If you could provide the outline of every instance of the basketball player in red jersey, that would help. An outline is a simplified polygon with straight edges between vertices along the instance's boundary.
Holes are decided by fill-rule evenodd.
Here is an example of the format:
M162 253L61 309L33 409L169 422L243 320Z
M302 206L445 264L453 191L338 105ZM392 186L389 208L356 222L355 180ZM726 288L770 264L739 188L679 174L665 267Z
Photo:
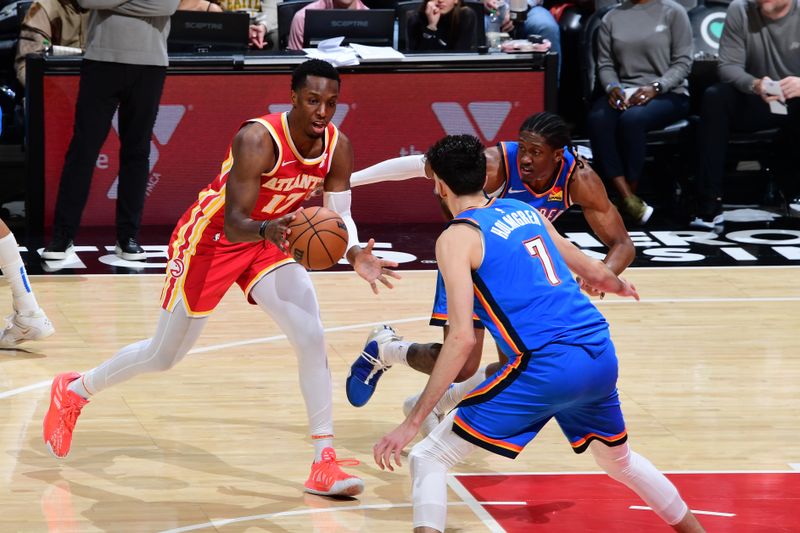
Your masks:
M57 375L53 381L50 407L44 421L44 439L52 454L62 458L69 452L75 421L91 395L142 373L167 370L180 361L194 345L208 317L230 286L238 283L250 303L256 303L273 318L287 336L298 357L301 389L306 405L316 457L304 490L319 495L357 495L363 491L363 480L341 471L333 448L332 387L317 299L308 273L285 253L287 226L294 218L293 212L322 183L325 206L339 213L348 227L349 239L346 257L357 273L377 291L377 281L391 289L390 277L400 277L386 267L397 266L372 255L373 239L362 250L350 212L349 178L354 164L350 140L331 123L338 97L340 81L337 71L325 61L309 60L296 67L292 77L292 109L287 113L267 115L246 122L236 135L220 173L179 221L171 238L160 320L153 338L127 346L109 360L82 375L74 372Z

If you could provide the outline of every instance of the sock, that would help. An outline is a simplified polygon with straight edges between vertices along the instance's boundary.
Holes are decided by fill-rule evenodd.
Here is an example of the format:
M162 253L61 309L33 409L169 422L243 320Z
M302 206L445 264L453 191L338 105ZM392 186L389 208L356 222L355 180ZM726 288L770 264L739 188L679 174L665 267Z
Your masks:
M68 389L83 398L88 400L92 394L91 394L86 386L85 381L85 374L78 378L73 381L68 385Z
M406 357L409 349L412 343L403 341L392 341L383 346L383 360L390 365L399 364L408 365Z
M456 407L457 404L470 392L486 379L486 366L483 366L471 377L462 382L453 384L446 392L434 408L439 414L446 414Z
M39 307L30 285L25 267L18 250L18 246L13 233L9 233L8 235L0 239L0 268L8 281L11 287L14 309L21 313L37 311Z
M320 462L322 459L322 451L326 448L333 447L333 441L334 435L329 434L325 435L312 435L311 437L313 442L315 454L315 458L314 462Z

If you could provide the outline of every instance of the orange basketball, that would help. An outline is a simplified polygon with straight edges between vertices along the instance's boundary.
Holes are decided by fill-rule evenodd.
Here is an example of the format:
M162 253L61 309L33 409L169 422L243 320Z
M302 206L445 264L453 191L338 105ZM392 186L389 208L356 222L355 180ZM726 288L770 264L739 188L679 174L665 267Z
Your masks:
M347 251L348 231L341 217L333 211L323 207L308 207L298 213L294 221L288 226L291 231L287 237L290 245L289 255L309 270L324 270L336 264Z

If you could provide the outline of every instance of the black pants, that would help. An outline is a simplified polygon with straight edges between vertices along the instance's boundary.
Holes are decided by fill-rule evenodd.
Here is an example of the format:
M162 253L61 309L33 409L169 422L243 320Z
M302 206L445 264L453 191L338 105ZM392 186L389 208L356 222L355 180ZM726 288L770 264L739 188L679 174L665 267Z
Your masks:
M723 182L727 147L731 131L746 132L777 128L781 129L776 142L774 166L787 194L797 194L797 179L791 177L791 159L796 158L800 143L800 98L795 98L788 101L788 115L771 114L768 104L755 94L744 94L728 83L718 83L708 88L704 93L698 135L698 154L699 166L697 176L697 191L701 201L707 202L723 196Z
M166 67L99 62L84 59L82 63L73 134L67 153L60 180L54 220L54 234L74 238L89 195L93 171L101 148L108 134L115 111L119 108L118 123L120 145L118 193L116 209L116 229L118 241L137 236L140 227L149 171L150 142L162 92L166 71Z
M607 181L618 176L624 176L628 182L635 183L640 180L644 168L647 146L646 135L648 131L661 129L686 117L689 110L689 97L671 92L657 96L644 106L632 106L622 112L608 105L608 99L604 96L596 100L588 117L589 135L594 158L593 165L597 170L602 179Z

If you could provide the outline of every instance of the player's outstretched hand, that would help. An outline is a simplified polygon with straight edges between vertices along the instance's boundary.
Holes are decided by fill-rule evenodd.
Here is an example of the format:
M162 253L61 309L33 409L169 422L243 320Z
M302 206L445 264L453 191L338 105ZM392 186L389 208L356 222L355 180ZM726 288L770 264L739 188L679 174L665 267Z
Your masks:
M616 295L623 297L633 297L637 301L641 300L640 299L639 295L634 285L625 279L619 276L620 285L620 289L616 291Z
M373 452L376 463L382 470L386 469L394 471L391 459L393 455L396 466L401 467L400 454L405 447L414 437L419 430L407 418L403 423L382 438L373 448Z
M273 243L285 253L289 248L289 243L286 236L292 232L288 227L291 222L295 219L296 215L302 208L296 211L279 218L268 221L264 230L263 235L264 239Z
M379 281L386 287L390 289L394 287L389 278L401 279L401 276L388 267L397 267L398 263L379 258L372 253L373 248L375 243L374 239L369 239L367 246L360 251L354 258L353 267L358 274L370 284L372 290L375 294L379 294L377 283Z

